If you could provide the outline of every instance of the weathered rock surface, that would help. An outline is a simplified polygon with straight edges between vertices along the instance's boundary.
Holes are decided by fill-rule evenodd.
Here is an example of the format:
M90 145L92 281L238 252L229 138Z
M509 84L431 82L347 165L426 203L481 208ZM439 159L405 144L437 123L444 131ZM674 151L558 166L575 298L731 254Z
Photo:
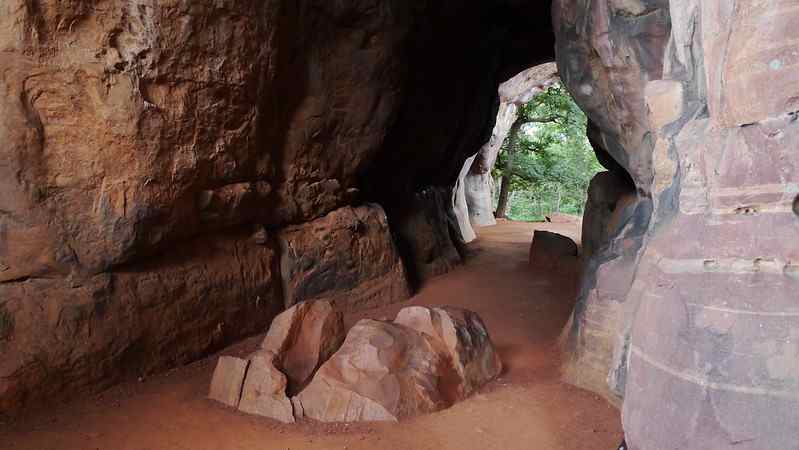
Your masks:
M320 368L313 380L297 397L306 417L325 422L390 421L439 410L451 405L455 398L456 377L449 361L440 355L433 344L422 334L410 328L390 323L365 319L358 322L350 331L340 350Z
M213 374L208 397L213 400L234 408L238 408L242 393L242 388L250 361L232 356L221 356L218 360L217 365Z
M443 354L450 361L458 376L456 394L459 400L464 398L499 375L502 370L502 363L494 348L484 323L476 313L460 308L451 307L433 308L414 306L401 309L393 323L406 326L432 338Z
M612 156L639 183L638 188L648 191L652 178L652 143L648 136L650 130L644 97L646 82L662 78L664 61L663 55L670 36L669 0L607 0L596 2L589 0L556 0L553 4L553 23L556 36L556 47L559 75L577 102L598 127L594 140Z
M11 411L21 403L42 395L56 397L77 388L94 389L107 386L123 377L137 377L190 361L219 348L232 340L260 332L279 311L280 302L276 252L272 240L258 244L249 230L230 230L227 235L189 241L146 262L90 277L35 278L13 283L0 283L0 311L9 330L0 345L0 410Z
M331 211L366 200L402 204L424 185L452 186L463 161L486 140L493 120L496 81L551 54L548 6L532 18L543 26L530 26L531 15L510 14L519 6L503 2L368 0L134 1L42 0L35 3L13 0L0 5L0 256L0 409L90 387L101 388L128 372L146 372L182 363L265 325L284 301L271 290L281 277L271 271L252 278L255 248L229 246L228 235L262 226L271 231L317 219ZM217 255L206 272L205 252L224 247L225 259ZM138 281L161 289L137 290ZM509 18L501 21L484 23L488 16ZM518 50L498 55L496 47ZM540 42L548 43L540 53L533 50ZM178 264L171 255L186 254Z
M374 204L354 208L344 207L314 221L285 229L279 235L281 254L281 271L286 307L305 301L323 299L332 303L336 309L347 310L385 305L410 298L410 291L404 267L391 236L386 216L382 208Z
M335 310L329 301L307 301L294 306L279 315L274 319L264 340L261 345L262 350L275 354L275 364L288 379L289 393L297 393L308 383L318 367L337 351L345 339L346 333L342 313Z
M623 357L625 345L629 340L629 331L625 324L629 323L633 311L624 304L632 284L645 229L636 222L637 218L644 217L649 213L646 202L640 202L633 186L625 179L611 172L603 172L596 175L590 184L582 229L581 276L579 282L580 289L577 303L569 324L564 332L566 356L564 363L564 378L571 383L598 393L614 404L620 405L623 394L626 363Z
M566 265L571 263L572 260L576 260L579 251L577 246L573 240L557 233L541 230L536 230L531 243L529 255L529 264L536 269L551 270L555 270Z
M393 228L400 237L399 248L409 269L418 279L411 280L417 284L422 281L447 272L462 262L462 256L457 247L462 242L456 219L448 206L451 196L451 190L436 188L428 188L416 194L407 207L395 214Z
M633 272L632 282L614 331L624 339L615 344L610 380L623 398L623 420L630 449L751 449L792 448L798 436L799 392L795 383L799 359L795 346L797 321L795 261L799 252L799 228L791 205L797 195L799 161L795 148L799 138L795 117L796 71L788 70L796 61L786 56L797 15L793 4L776 2L767 8L755 1L732 2L691 0L608 2L556 1L559 61L563 78L599 128L597 140L629 173L641 200L632 221L607 241L628 249L615 259L624 264L601 275L610 264L601 263L587 269L596 276L598 295L601 281ZM603 312L585 308L585 325ZM646 229L641 240L631 230ZM626 287L626 274L615 282ZM598 246L594 256L607 252Z
M293 404L287 395L287 377L275 367L275 354L268 351L260 351L250 356L247 374L242 387L239 408L242 412L274 419L284 423L295 423Z

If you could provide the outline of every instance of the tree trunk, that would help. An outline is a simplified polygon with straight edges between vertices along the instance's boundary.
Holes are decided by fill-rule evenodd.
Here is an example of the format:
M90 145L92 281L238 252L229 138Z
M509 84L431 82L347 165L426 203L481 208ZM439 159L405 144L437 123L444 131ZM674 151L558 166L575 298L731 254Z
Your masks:
M512 126L508 135L508 143L506 151L505 166L503 167L500 191L495 217L503 219L507 218L508 203L510 191L511 180L513 169L513 155L515 152L521 128L524 123L522 120L517 120Z
M558 186L558 192L557 201L556 212L559 213L560 213L560 211L562 196L561 186L559 184Z
M503 219L507 218L507 214L508 202L510 191L510 179L509 175L504 175L501 179L501 185L495 217Z

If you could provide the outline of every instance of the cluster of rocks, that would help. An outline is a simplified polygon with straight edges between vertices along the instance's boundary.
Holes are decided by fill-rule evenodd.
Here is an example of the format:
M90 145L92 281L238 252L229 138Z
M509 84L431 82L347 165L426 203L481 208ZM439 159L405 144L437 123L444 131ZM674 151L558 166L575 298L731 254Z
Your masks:
M482 320L475 312L453 307L430 308L415 306L402 309L393 322L364 319L357 322L347 333L341 313L329 301L302 302L281 314L275 319L259 349L246 359L228 356L220 357L211 382L209 397L243 412L267 417L286 423L292 423L303 417L325 422L391 421L448 408L500 374L502 365Z

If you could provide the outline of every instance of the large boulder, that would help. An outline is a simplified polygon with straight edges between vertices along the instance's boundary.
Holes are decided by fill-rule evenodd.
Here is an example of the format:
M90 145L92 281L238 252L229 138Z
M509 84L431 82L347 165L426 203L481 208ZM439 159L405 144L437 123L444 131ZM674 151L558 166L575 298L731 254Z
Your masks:
M439 350L450 362L458 375L456 391L458 399L462 399L498 376L502 370L502 363L492 343L485 324L477 314L468 310L454 307L430 308L419 306L402 308L393 322L413 329L430 337Z
M295 412L289 397L298 392L308 383L318 367L336 351L344 340L345 330L341 312L335 311L330 303L325 301L313 301L299 304L282 313L275 318L259 350L245 359L224 356L219 358L211 383L209 398L239 409L244 412L271 418L286 423L294 422Z
M286 307L290 307L300 302L318 299L330 301L338 310L348 310L385 305L410 298L410 290L403 265L393 241L385 213L379 205L371 204L355 208L346 207L336 210L317 220L288 228L279 233L279 242L281 250L281 271Z
M578 248L575 242L571 239L560 234L543 230L535 230L529 253L529 264L536 269L551 270L555 270L573 266L578 255Z
M313 380L297 397L306 417L325 422L390 421L439 410L451 405L455 398L453 390L458 380L450 364L424 335L408 327L390 323L365 319L358 322L350 331L340 350L320 368Z
M342 313L334 310L330 302L324 301L311 301L298 304L277 316L273 321L266 336L261 345L262 349L276 355L275 364L287 376L290 393L297 393L308 383L316 370L323 363L340 347L346 336Z

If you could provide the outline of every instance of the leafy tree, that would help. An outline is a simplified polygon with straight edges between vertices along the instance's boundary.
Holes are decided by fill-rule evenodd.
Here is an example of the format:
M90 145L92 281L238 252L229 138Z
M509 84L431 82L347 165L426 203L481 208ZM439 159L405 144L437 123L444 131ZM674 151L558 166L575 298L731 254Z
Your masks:
M587 118L562 86L554 85L520 108L518 117L502 147L494 175L502 180L497 200L497 217L510 217L517 220L541 220L544 215L556 210L573 214L581 214L590 180L601 168L586 136Z

